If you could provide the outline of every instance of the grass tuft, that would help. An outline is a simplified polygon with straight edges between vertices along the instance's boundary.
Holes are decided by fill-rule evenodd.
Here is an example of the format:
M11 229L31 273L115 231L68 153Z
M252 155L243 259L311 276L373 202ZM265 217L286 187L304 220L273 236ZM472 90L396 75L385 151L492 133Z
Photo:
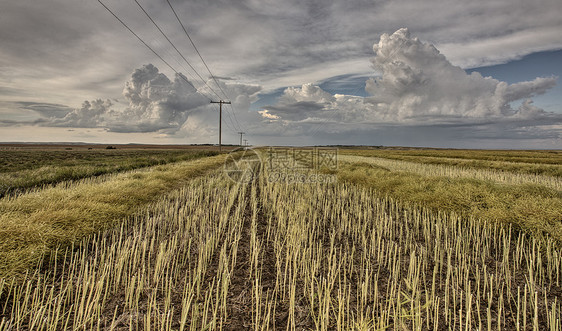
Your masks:
M19 196L0 200L0 277L9 276L22 272L37 263L43 254L47 253L58 245L67 246L93 233L112 227L121 219L131 215L141 207L157 199L158 197L182 186L191 178L205 174L210 169L216 168L222 165L225 157L221 155L201 159L157 166L152 168L109 176L104 181L86 180L69 185L53 187Z

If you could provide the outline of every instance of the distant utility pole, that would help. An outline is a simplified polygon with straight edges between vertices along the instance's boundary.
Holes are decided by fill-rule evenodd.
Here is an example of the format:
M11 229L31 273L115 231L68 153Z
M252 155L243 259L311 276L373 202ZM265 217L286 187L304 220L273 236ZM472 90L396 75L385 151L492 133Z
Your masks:
M218 103L219 105L219 152L223 151L222 150L222 104L231 104L231 102L229 101L225 101L221 100L219 101L212 101L209 103Z
M240 133L240 146L242 146L242 135L246 133L244 132L238 132L239 135Z
M245 146L248 146L248 140L246 139L244 139Z

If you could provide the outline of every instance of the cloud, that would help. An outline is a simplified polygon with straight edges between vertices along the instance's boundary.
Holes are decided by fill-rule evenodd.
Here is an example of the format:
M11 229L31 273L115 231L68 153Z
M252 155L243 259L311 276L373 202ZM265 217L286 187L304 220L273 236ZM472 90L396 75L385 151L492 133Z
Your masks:
M301 121L316 115L317 113L326 109L326 105L312 101L297 101L290 103L284 104L280 103L276 105L269 106L265 113L264 112L262 116L269 119L274 118L282 118L283 120L296 121Z
M281 118L285 120L298 121L315 116L316 112L325 110L331 103L335 101L335 97L329 93L323 90L319 87L311 84L305 84L300 88L288 87L278 99L278 102L274 105L268 106L267 111L261 113L263 117L270 119Z
M261 86L238 83L227 83L221 80L210 80L200 89L195 88L182 74L176 74L173 81L151 64L147 64L135 70L126 84L122 92L126 105L123 109L117 109L115 103L121 103L117 100L99 99L83 102L81 107L73 109L65 105L30 102L16 102L19 107L37 113L41 118L30 121L4 120L0 122L1 126L26 125L39 125L45 127L88 128L102 128L110 132L127 133L159 132L166 135L175 134L180 130L186 131L177 136L192 136L200 134L207 136L216 130L216 115L210 102L211 89L218 91L232 102L232 107L223 106L224 125L233 132L244 130L239 123L252 123L257 126L261 118L255 111L249 111L250 104L258 99L258 94L261 90Z
M266 119L275 120L280 119L280 116L271 114L269 111L270 110L260 110L262 111L258 111L258 112L262 117Z
M422 39L432 42L454 63L464 67L503 63L536 51L561 49L560 32L562 24L559 0L538 0L531 2L524 0L469 1L457 0L393 1L343 0L307 1L288 0L284 1L262 0L212 1L194 0L172 2L210 67L220 76L240 78L246 82L255 82L271 90L282 87L299 85L307 81L314 82L338 75L368 72L368 58L373 37L408 24ZM83 99L91 100L101 95L110 99L118 96L122 77L144 63L155 61L155 56L96 1L51 0L36 2L32 7L25 1L3 1L0 23L0 66L2 70L0 90L13 92L14 100L22 100L79 105ZM179 58L138 8L129 1L107 0L106 4L149 44L179 70ZM198 58L165 2L144 1L145 7L187 58ZM192 63L202 73L205 69L201 63ZM161 71L172 77L172 71L162 66Z
M44 117L49 117L60 118L66 116L72 109L66 105L58 104L47 103L33 102L16 102L20 109L24 109L31 110Z
M475 72L469 75L459 67L453 65L432 45L410 37L408 29L400 29L391 35L383 34L378 44L373 45L373 49L376 55L372 60L374 68L383 74L378 80L368 80L366 89L372 96L365 101L376 105L377 111L384 114L392 114L397 120L406 121L429 116L455 116L466 118L500 117L517 113L510 106L511 102L545 93L556 84L556 77L542 78L510 85L489 77L484 77Z
M539 77L535 79L536 80L517 83L507 86L504 97L507 102L519 100L524 98L528 98L543 94L556 85L556 78L552 77L549 78ZM499 84L505 84L504 82Z
M115 124L111 123L110 129L121 132L140 132L155 131L165 129L178 129L187 119L190 113L202 106L208 105L209 99L201 93L183 76L176 74L174 81L171 81L154 66L150 64L135 70L131 78L126 84L123 94L129 104L124 113L119 116L125 121L117 120Z
M218 79L216 83L214 80L209 80L204 88L208 86L212 86L215 90L217 89L213 87L218 83L220 87L219 91L220 95L225 94L227 94L222 97L226 97L229 100L238 108L245 110L249 109L250 104L258 100L258 94L262 88L260 85L239 83L235 82L231 82L227 83L218 77L214 77ZM211 91L206 94L212 95Z
M557 24L542 23L545 25L537 28L531 26L524 28L522 23L520 29L509 31L502 31L505 27L495 26L495 33L487 35L481 32L484 36L479 38L475 36L469 40L453 41L449 38L444 42L439 44L439 48L447 57L451 62L464 68L473 68L506 63L514 60L518 60L527 55L537 52L561 49L562 45L559 37L560 26ZM543 13L536 16L538 17L546 15ZM530 17L529 12L524 15ZM475 29L482 29L481 25Z
M172 132L179 129L188 118L190 113L209 103L208 98L198 91L180 74L176 74L174 81L171 81L152 64L148 64L134 71L123 91L123 95L128 103L127 107L121 111L113 109L113 101L98 99L91 101L84 101L80 108L69 111L63 116L59 113L47 112L36 104L26 107L31 107L35 110L40 109L42 114L50 119L41 125L46 126L71 127L87 128L102 127L115 132L153 132L161 130L168 130Z
M112 104L110 100L97 99L92 101L84 101L81 108L74 109L61 118L51 118L52 122L47 122L42 125L46 126L74 127L91 128L101 126L105 122L105 118L113 113L111 109Z
M375 55L372 59L373 69L381 75L377 78L367 80L365 89L370 96L363 98L358 96L331 94L312 84L306 84L299 88L287 87L275 104L265 107L261 114L264 119L302 126L304 130L314 130L314 126L320 124L323 130L331 130L335 132L347 132L359 129L375 129L383 125L421 126L436 125L446 125L453 126L461 124L506 123L520 127L562 122L562 114L547 112L533 105L531 98L543 94L556 85L557 77L540 77L530 81L509 84L475 72L468 74L460 67L452 65L437 48L410 36L408 29L402 28L391 34L383 34L373 48ZM522 103L518 106L513 104L518 102Z

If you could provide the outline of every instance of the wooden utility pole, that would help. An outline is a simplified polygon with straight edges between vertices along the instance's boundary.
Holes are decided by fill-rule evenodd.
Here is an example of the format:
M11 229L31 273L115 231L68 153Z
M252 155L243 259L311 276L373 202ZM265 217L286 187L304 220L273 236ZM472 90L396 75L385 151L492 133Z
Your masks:
M219 105L219 152L223 151L222 150L222 104L231 104L231 102L229 101L225 101L219 100L221 101L211 101L211 103L218 103Z
M246 133L244 132L238 132L239 135L240 133L240 146L242 146L242 135Z

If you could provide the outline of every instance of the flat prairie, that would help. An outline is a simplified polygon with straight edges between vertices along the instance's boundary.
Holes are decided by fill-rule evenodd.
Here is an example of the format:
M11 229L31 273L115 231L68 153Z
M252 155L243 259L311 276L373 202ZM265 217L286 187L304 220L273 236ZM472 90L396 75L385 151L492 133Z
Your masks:
M337 150L337 163L329 168L303 166L302 158L311 149L284 148L282 162L272 162L272 153L266 148L256 149L256 153L235 152L229 155L205 148L119 147L50 146L11 151L12 146L0 146L3 173L20 172L33 179L32 171L56 172L58 167L107 167L107 172L24 186L0 199L0 330L106 329L111 330L351 330L562 330L562 184L560 151L508 151L354 148ZM243 163L246 176L230 176ZM291 174L278 175L280 163Z

